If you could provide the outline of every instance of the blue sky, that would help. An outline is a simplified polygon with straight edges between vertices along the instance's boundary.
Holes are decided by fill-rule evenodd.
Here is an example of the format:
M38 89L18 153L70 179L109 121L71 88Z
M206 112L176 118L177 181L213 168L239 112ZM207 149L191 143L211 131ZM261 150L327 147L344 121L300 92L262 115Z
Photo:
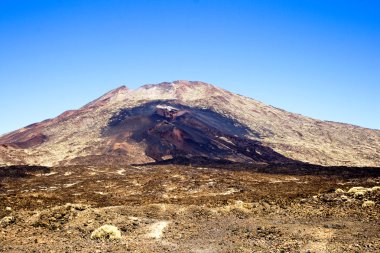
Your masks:
M108 91L122 85L135 88L143 84L177 80L201 80L289 111L320 119L344 122L380 130L380 1L320 0L267 1L219 0L210 1L200 0L187 1L105 0L0 0L0 134L22 127L31 123L54 117L66 110L78 108Z

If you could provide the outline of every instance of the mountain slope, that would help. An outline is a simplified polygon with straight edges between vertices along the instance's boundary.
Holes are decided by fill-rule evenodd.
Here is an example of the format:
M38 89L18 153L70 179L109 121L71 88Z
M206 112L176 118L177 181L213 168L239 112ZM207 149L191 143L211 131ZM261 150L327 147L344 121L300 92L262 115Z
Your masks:
M207 157L211 159L223 159L242 162L286 162L299 161L324 165L369 166L380 166L380 131L363 128L351 125L316 120L269 106L249 98L241 96L202 82L177 81L170 83L163 83L155 85L145 85L135 90L130 90L124 86L114 90L91 102L78 110L68 111L55 118L31 125L1 137L0 142L3 146L0 156L0 164L24 163L44 165L71 164L122 164L154 162L179 157ZM8 155L10 149L14 152L22 152L22 158L11 160Z

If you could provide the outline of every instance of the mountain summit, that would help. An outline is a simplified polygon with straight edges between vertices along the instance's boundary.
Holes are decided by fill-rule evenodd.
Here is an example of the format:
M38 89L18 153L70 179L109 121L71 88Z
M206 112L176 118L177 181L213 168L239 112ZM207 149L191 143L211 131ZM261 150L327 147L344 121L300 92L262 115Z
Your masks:
M79 109L65 112L58 117L33 124L0 137L0 164L15 164L62 165L79 164L134 164L197 158L251 163L258 162L304 162L323 165L368 166L380 166L380 131L363 128L351 125L317 120L288 112L230 92L207 83L182 80L157 84L149 84L133 90L123 86L109 92Z

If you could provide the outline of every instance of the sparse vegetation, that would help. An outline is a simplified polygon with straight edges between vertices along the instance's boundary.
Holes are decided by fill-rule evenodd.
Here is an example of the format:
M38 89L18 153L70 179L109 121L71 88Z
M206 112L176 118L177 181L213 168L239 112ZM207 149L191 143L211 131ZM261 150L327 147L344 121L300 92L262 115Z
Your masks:
M104 239L117 240L121 239L121 234L120 230L116 227L112 225L103 225L92 232L91 237L91 239Z
M358 192L363 192L363 193L367 191L368 189L364 187L353 187L349 189L348 192L349 193L354 193L354 194Z
M142 253L161 252L277 252L280 248L290 253L305 252L307 248L312 252L378 252L380 245L377 239L380 229L377 225L379 218L379 206L377 202L380 193L375 186L380 184L380 171L371 169L371 174L363 176L362 172L349 171L341 176L343 168L319 170L313 175L314 167L302 168L281 166L246 168L232 164L219 164L214 167L193 165L192 166L176 165L162 165L110 167L76 166L51 168L47 177L39 171L31 172L28 176L10 180L6 178L0 182L2 189L9 190L11 194L0 194L0 218L14 216L17 221L0 229L0 252L137 252ZM362 198L354 198L355 192L366 192ZM5 207L11 207L12 211L7 211ZM340 187L344 192L336 191Z
M362 207L371 207L375 206L375 202L373 201L367 200L363 202Z
M15 217L11 216L6 216L2 218L0 222L0 223L2 227L6 227L11 224L14 223L15 223Z

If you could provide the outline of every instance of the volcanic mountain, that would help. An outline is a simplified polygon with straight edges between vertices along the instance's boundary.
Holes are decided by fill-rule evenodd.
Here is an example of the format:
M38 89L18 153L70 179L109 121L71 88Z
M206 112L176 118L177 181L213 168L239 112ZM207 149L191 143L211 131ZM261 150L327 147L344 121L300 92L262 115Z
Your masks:
M15 164L29 164L50 166L79 164L94 165L104 165L139 164L157 162L168 162L183 159L203 159L249 163L289 163L300 162L331 166L335 165L354 166L380 166L380 131L368 129L346 124L317 120L282 110L202 82L176 81L143 86L132 91L124 86L111 91L77 110L67 111L55 118L33 124L0 137L0 164L8 165Z

